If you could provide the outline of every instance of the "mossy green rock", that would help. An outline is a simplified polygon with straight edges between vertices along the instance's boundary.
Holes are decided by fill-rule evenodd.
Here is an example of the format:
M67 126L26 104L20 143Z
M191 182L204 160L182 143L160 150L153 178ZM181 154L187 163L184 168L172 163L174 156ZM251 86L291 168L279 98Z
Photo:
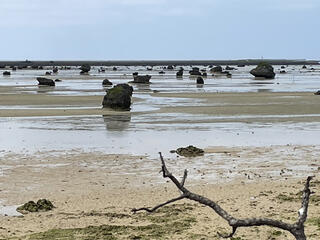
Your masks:
M256 77L262 77L270 79L273 79L275 76L274 70L272 66L268 63L264 62L260 62L257 67L251 70L250 73Z
M50 201L46 199L41 199L37 201L37 203L33 202L35 201L30 201L21 206L17 208L17 211L24 214L30 212L41 212L53 210L54 206L51 201Z
M108 107L117 110L130 110L131 102L131 97L133 92L133 88L127 84L119 84L114 87L113 88L108 90L107 93L104 98L102 103L103 107Z

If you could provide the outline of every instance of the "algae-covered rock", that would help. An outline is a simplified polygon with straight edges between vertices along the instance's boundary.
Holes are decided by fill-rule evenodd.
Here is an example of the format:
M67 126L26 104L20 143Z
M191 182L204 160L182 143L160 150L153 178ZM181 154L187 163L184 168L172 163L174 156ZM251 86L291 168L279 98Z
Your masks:
M51 201L50 201L46 199L41 199L37 201L37 203L33 202L35 201L30 201L19 207L17 209L18 212L25 214L29 212L41 212L53 210L54 206Z
M200 156L204 155L204 150L193 146L191 144L190 146L183 148L185 147L178 148L176 151L177 154L185 157L193 157Z
M133 88L127 84L119 84L114 87L113 88L108 90L107 93L104 98L102 103L103 107L107 107L118 110L130 110L131 102L131 98L133 90Z
M272 66L268 63L265 62L261 62L258 66L250 71L250 73L256 77L262 77L270 79L273 79L275 76L274 70Z

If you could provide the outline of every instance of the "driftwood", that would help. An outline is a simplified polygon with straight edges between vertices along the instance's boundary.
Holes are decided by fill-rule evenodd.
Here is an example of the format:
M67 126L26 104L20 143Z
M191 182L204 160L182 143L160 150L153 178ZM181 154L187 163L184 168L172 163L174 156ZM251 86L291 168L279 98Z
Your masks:
M292 224L286 223L282 221L265 218L256 218L238 219L231 215L222 208L215 202L207 198L197 194L191 192L184 186L187 176L187 170L185 170L182 180L178 182L177 178L170 173L167 168L164 160L161 153L159 153L161 161L163 177L168 178L172 181L181 192L180 196L158 205L152 208L146 208L132 209L132 212L137 213L135 212L142 211L153 212L162 207L166 205L183 199L187 199L195 201L199 203L207 206L211 208L221 217L228 222L228 223L232 228L231 234L225 236L219 233L218 233L220 237L225 238L229 238L233 237L239 227L266 226L275 227L289 232L298 240L306 240L304 229L304 224L307 218L308 209L309 201L311 193L309 186L313 176L309 176L306 181L305 186L303 192L301 209L298 212L298 218L296 222Z

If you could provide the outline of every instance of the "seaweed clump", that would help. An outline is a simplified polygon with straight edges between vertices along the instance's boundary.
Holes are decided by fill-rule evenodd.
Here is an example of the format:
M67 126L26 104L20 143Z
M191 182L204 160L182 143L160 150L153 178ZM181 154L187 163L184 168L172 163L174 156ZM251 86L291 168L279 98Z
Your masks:
M202 156L204 155L204 150L193 146L191 144L190 146L183 148L185 147L178 148L176 151L177 154L181 156L187 157L191 157Z
M43 212L52 210L54 207L54 206L51 201L50 201L46 199L41 199L37 201L37 203L33 202L35 201L30 201L21 206L17 208L17 211L23 214L26 214L30 212Z

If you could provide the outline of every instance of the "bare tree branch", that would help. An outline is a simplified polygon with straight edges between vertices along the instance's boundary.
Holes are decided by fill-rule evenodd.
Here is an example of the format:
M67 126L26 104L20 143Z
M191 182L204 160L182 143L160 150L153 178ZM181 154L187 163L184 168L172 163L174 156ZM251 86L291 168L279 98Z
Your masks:
M163 178L169 178L183 194L180 197L170 200L162 204L158 205L151 209L145 208L134 209L131 211L135 212L144 210L145 211L152 212L156 210L161 207L176 201L186 198L207 206L211 208L220 216L227 221L232 228L232 233L226 236L224 236L218 233L220 237L227 238L231 238L239 227L245 227L260 226L264 225L278 228L283 230L288 231L298 240L307 240L304 231L304 222L306 221L307 217L308 206L311 193L310 188L310 182L313 177L308 176L303 193L302 202L302 207L299 211L299 217L296 223L292 224L286 223L282 221L265 218L258 218L238 219L232 216L228 213L215 202L209 199L197 194L191 192L184 187L185 181L187 177L187 170L185 170L181 183L169 172L167 168L161 152L160 153L160 161L161 159Z
M156 211L159 208L169 204L183 199L186 198L184 195L181 195L181 196L170 200L164 203L158 205L150 209L151 208L143 208L135 209L135 208L131 210L131 211L135 213L139 211L143 211L143 210L151 213L152 212Z

